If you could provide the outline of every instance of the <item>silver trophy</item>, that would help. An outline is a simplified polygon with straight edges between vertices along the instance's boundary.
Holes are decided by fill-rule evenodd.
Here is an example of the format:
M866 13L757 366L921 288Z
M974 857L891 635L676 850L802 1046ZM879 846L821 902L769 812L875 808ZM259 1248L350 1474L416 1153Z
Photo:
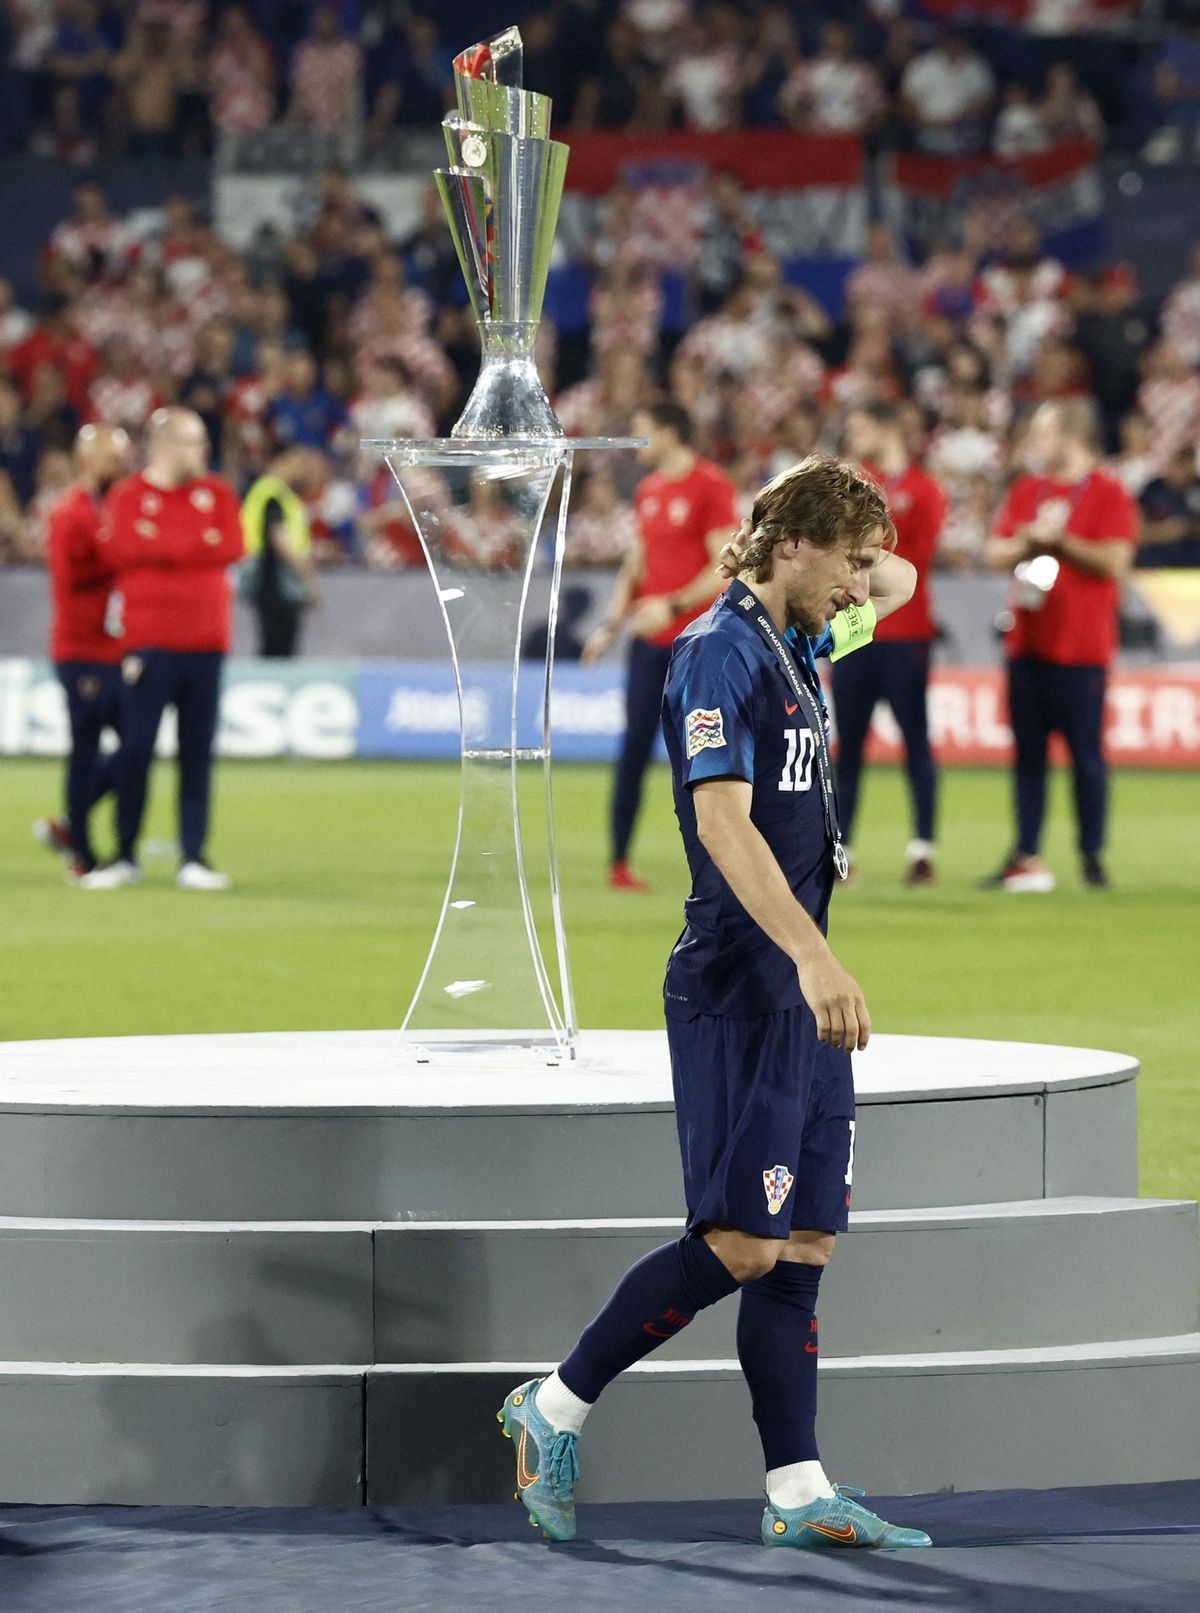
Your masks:
M549 139L551 100L521 88L523 51L519 29L513 28L460 54L454 62L458 110L442 121L450 166L435 173L479 330L482 349L482 372L452 435L459 438L538 437L563 434L535 369L533 350L541 314L568 158L568 146Z
M513 27L455 59L458 110L443 121L450 166L435 173L482 339L482 372L449 439L366 442L363 448L383 453L401 489L405 512L424 550L447 633L459 715L460 773L456 838L443 900L426 962L401 1027L406 1055L453 1072L464 1064L561 1063L576 1056L576 1029L555 853L550 767L554 637L573 462L577 452L638 446L633 440L566 438L534 368L534 352L567 162L567 147L549 140L550 100L521 88L522 43ZM532 658L521 655L529 624L538 625L545 648Z

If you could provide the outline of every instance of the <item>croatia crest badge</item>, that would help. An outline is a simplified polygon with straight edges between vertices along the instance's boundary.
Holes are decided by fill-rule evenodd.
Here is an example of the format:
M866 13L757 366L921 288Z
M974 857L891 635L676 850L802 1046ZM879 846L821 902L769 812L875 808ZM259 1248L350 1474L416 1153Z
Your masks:
M777 1165L762 1172L769 1214L778 1215L794 1183L794 1175L783 1165Z
M722 712L720 708L698 708L687 713L685 721L686 756L691 759L706 748L722 748L725 744Z

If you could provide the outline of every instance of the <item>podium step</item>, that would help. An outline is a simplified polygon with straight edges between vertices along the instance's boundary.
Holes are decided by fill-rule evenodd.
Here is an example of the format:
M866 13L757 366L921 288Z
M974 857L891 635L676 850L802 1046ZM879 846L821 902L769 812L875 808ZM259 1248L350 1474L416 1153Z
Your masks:
M1193 1478L1200 1444L1200 1333L1037 1349L853 1357L821 1362L820 1435L824 1465L835 1479L879 1494L1080 1484ZM576 1494L585 1501L715 1499L757 1494L763 1486L762 1460L745 1384L736 1362L655 1362L637 1366L608 1388L587 1425L580 1447L583 1480ZM512 1446L496 1435L494 1412L510 1388L537 1369L525 1363L379 1367L368 1379L368 1503L497 1502L512 1494Z
M365 1370L361 1367L278 1368L0 1362L0 1492L9 1503L350 1507L364 1500L363 1430Z
M558 1359L628 1267L647 1250L681 1234L679 1221L622 1219L545 1222L269 1223L84 1222L9 1219L0 1223L0 1359L89 1362L151 1359L157 1362L289 1366L329 1362ZM1200 1241L1195 1204L1172 1201L1066 1198L924 1210L855 1212L821 1287L822 1348L826 1359L858 1353L866 1341L879 1352L999 1348L1186 1333L1199 1325ZM737 1307L732 1301L707 1311L659 1353L661 1359L732 1359Z
M0 1362L0 1493L16 1504L348 1506L505 1501L513 1493L512 1446L500 1437L494 1414L509 1387L550 1365L544 1361L290 1368ZM878 1493L1070 1485L1088 1482L1132 1483L1193 1477L1200 1438L1200 1333L1040 1349L849 1357L821 1363L823 1458L833 1477ZM761 1459L744 1381L736 1362L644 1362L610 1386L584 1432L580 1501L709 1499L756 1495L762 1487Z
M962 1350L1076 1343L1190 1332L1200 1324L1200 1238L1196 1204L1182 1201L1066 1198L921 1210L856 1212L822 1281L820 1312L823 1358L856 1354L867 1343L880 1352ZM376 1358L386 1361L561 1358L633 1260L681 1232L681 1222L631 1220L395 1224L376 1229ZM735 1356L736 1302L703 1311L686 1330L656 1353L664 1359L721 1359Z

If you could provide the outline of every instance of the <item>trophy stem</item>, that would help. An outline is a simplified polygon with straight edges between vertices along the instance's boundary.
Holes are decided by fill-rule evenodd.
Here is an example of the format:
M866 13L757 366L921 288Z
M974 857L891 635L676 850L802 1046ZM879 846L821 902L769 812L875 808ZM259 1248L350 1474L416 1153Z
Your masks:
M482 371L452 434L454 438L495 440L510 437L534 439L563 436L562 428L554 414L539 377L533 355L539 321L499 321L487 319L479 323L482 348Z
M448 879L429 953L401 1028L403 1039L420 1060L479 1051L559 1064L574 1057L575 1020L554 850L548 763L549 727L545 704L550 686L571 452L560 437L543 445L464 444L452 469L434 443L428 459L389 460L430 566L447 635L459 708L460 768L457 825ZM523 658L527 623L536 602L549 613L544 647ZM552 537L556 562L550 579L538 563ZM444 475L430 482L429 470L441 460Z

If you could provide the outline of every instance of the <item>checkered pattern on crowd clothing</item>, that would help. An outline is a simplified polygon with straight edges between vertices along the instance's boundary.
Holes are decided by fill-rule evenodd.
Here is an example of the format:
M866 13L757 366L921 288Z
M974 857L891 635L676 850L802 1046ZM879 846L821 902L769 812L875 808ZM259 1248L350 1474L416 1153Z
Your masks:
M889 264L862 263L849 274L844 288L847 307L854 309L882 309L888 316L893 328L902 327L917 315L921 306L923 292L920 273L901 261Z
M1175 451L1182 446L1200 444L1200 376L1192 375L1174 378L1164 376L1152 377L1143 382L1137 393L1138 407L1150 422L1152 449L1160 465L1165 465Z
M743 319L719 312L698 321L684 337L678 350L682 358L697 364L710 382L724 372L738 376L760 371L769 364L780 333L777 322L755 316Z
M649 184L639 189L633 203L630 225L630 238L639 255L646 261L665 269L679 270L689 268L695 261L701 240L705 194L703 181L698 178L681 184Z
M453 369L442 347L431 337L423 335L396 335L360 345L355 355L355 372L360 383L365 383L380 359L391 358L399 359L406 367L422 395L430 402L453 382Z
M238 48L220 44L213 50L208 62L208 76L210 91L210 111L214 127L221 133L237 134L262 130L270 124L274 113L274 97L270 88L273 72L269 52L259 40L249 40Z
M436 424L432 411L416 393L404 391L385 398L360 398L351 403L349 414L354 436L364 439L402 438L430 438L436 434Z
M1168 296L1163 306L1161 317L1162 335L1193 365L1200 364L1200 278L1189 278L1177 284Z
M926 457L927 469L940 482L947 496L947 507L939 544L943 550L979 558L1003 490L1005 473L1005 451L1000 435L977 428L945 425L934 430L929 440Z
M620 502L611 511L601 514L583 510L571 515L568 522L564 560L569 564L615 565L623 561L633 548L637 539L637 525L635 513L630 503Z
M362 55L358 44L348 38L334 42L304 41L297 47L293 67L293 91L302 121L317 132L332 133L347 128L355 115L362 70Z
M103 375L91 384L88 392L89 418L92 423L124 427L132 432L139 432L161 401L152 383L144 378L125 380Z
M652 277L629 285L597 286L590 295L589 310L592 326L592 349L599 355L615 352L631 352L649 356L658 349L663 303L662 289L657 279Z
M478 512L462 507L451 510L446 518L444 541L447 552L483 569L508 569L518 564L521 554L521 523L509 512Z
M598 377L591 377L563 389L554 399L554 410L566 435L586 437L600 434L599 425L605 411L605 390L603 381Z
M137 257L137 241L121 220L112 217L92 221L68 220L58 225L50 235L49 250L52 257L60 258L77 270L90 276L94 267L99 267L104 274L116 274Z

